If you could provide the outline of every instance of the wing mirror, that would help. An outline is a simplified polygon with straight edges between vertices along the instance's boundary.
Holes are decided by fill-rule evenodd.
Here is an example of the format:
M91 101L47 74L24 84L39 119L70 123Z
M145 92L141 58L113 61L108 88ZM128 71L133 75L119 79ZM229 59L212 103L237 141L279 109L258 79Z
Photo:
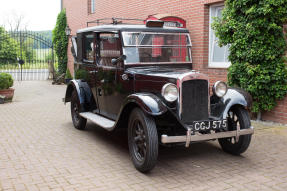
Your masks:
M111 61L112 64L115 65L119 62L125 60L126 59L126 55L121 55L121 56L117 58L113 58Z

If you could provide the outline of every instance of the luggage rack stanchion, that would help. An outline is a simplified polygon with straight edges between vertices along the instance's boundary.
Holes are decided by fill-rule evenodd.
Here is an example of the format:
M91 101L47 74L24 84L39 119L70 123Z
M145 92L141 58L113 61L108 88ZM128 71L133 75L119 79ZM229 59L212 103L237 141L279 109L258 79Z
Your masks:
M124 18L117 18L113 17L111 18L104 18L91 21L88 21L87 23L87 27L89 27L89 23L90 24L94 23L98 25L101 24L115 24L113 25L122 24L135 24L133 23L123 23L123 21L137 21L142 22L146 21L142 19ZM107 22L110 21L112 22Z

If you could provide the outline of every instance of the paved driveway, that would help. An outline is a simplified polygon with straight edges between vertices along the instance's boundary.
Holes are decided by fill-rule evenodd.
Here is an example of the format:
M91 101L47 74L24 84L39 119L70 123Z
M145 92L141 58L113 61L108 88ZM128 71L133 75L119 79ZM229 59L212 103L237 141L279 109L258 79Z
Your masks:
M282 190L287 191L287 127L273 127L255 124L257 128L249 150L241 156L237 157L224 153L220 148L217 142L199 143L193 145L189 148L180 147L174 148L160 148L158 165L150 174L141 174L135 170L129 157L125 131L120 131L109 133L89 123L86 131L80 131L73 128L69 111L69 104L65 106L61 101L65 91L65 86L52 86L49 81L35 82L15 82L16 89L14 103L0 105L0 190L110 190Z

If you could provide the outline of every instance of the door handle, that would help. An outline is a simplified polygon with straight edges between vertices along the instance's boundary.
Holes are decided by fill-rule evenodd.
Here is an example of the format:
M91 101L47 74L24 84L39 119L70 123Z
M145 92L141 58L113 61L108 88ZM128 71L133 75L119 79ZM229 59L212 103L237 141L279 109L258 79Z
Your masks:
M95 70L93 71L89 71L90 74L96 74L98 72Z

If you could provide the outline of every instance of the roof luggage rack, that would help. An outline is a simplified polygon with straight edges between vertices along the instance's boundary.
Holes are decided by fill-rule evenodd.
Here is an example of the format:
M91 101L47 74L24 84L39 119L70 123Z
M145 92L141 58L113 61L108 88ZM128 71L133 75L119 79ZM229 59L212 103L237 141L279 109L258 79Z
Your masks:
M133 21L142 22L140 23L135 23L138 24L144 24L142 23L146 20L139 19L125 18L116 18L112 17L114 18L104 18L91 21L87 22L87 27L89 27L89 24L98 24L96 25L103 24L111 24L115 25L120 24L136 24L134 23L129 22L127 23L122 22L124 21ZM109 22L110 21L112 22Z

